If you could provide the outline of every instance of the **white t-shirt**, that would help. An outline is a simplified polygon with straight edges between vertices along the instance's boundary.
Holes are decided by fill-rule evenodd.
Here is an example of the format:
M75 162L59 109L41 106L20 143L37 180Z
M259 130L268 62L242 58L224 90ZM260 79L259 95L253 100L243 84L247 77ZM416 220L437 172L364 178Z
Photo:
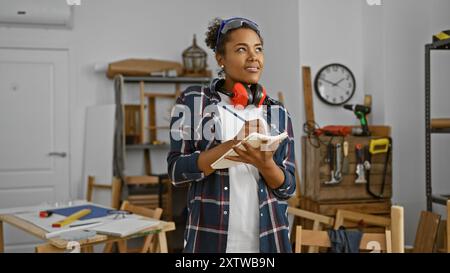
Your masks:
M239 252L243 253L259 253L259 210L258 181L260 177L257 168L249 164L240 164L229 168L230 196L228 235L226 253L233 253ZM262 107L248 106L244 109L240 110L231 105L230 98L225 95L220 93L221 101L218 105L219 113L222 124L222 143L235 137L241 129L245 122L237 118L231 113L222 107L224 105L229 109L246 120L260 119L264 121L263 116Z

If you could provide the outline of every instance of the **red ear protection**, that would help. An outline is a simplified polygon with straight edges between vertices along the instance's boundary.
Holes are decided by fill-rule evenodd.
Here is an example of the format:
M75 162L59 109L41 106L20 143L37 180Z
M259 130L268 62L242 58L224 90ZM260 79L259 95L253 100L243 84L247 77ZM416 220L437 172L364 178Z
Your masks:
M238 82L234 84L232 92L233 92L233 97L230 99L235 107L240 107L244 108L247 106L252 104L259 107L263 104L266 97L266 91L264 87L258 84L254 84L249 87L241 83Z

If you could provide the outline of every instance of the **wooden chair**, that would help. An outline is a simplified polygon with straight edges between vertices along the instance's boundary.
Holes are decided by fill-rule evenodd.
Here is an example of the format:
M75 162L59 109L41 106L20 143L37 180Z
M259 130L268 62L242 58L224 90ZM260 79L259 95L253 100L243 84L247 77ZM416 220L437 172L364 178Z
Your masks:
M172 198L171 183L167 175L163 174L163 175L132 176L127 176L125 179L127 186L158 186L158 194L129 194L127 198L130 204L143 207L150 208L148 209L163 208L164 210L164 220L172 220ZM167 192L163 194L165 185L168 186Z
M297 217L313 221L313 228L311 229L318 231L322 230L323 227L326 226L332 227L334 223L334 218L315 213L308 211L292 207L288 207L288 211L287 212L295 217ZM312 246L311 245L308 249L309 254L310 253L314 253L318 252L318 247ZM294 233L295 229L294 229L290 236L295 237Z
M296 231L296 242L295 253L301 253L301 246L311 246L329 248L331 247L331 243L327 231L307 230L303 230L301 226L297 226ZM382 233L364 233L361 240L360 245L360 250L376 252L382 251L388 253L392 253L391 244L391 232L387 229L384 234Z
M392 236L392 252L397 253L404 253L404 228L403 207L399 206L391 206L391 218L389 218L344 210L337 210L336 217L334 225L334 229L338 229L341 225L342 226L347 222L363 223L369 225L383 227L385 231L387 230L391 232Z
M94 176L88 176L88 181L87 188L86 199L88 202L92 202L94 189L110 189L111 191L111 207L117 210L120 206L121 182L118 178L114 177L111 184L100 184L96 183L96 180Z
M105 245L104 252L108 253L112 252L113 243L117 243L119 252L124 253L136 252L140 253L155 252L159 251L162 252L167 252L167 243L165 235L165 232L160 232L157 234L152 234L145 236L143 244L141 248L135 249L128 249L126 240L119 240L115 242L110 242ZM151 209L146 208L138 206L131 205L128 201L124 201L120 209L131 212L134 214L140 215L145 217L152 218L159 220L161 218L163 210L161 208Z

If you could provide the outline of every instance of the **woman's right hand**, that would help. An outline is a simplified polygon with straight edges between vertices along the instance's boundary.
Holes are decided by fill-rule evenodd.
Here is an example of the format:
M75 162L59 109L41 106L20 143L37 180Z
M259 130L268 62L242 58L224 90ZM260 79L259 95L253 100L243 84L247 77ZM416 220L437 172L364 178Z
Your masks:
M260 119L253 119L255 120L250 120L245 122L240 131L232 140L236 140L241 141L242 140L250 134L254 132L257 132L261 134L265 134L266 132L266 127L264 121Z

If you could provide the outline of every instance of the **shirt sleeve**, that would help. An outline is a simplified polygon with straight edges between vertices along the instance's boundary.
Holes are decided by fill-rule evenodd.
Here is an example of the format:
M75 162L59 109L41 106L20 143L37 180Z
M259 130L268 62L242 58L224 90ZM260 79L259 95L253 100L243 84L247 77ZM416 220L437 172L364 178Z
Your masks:
M295 161L294 138L293 130L290 115L286 112L285 119L287 119L286 126L284 126L288 134L288 138L287 138L282 142L274 155L274 161L280 168L283 172L285 177L282 185L276 189L272 190L276 197L282 200L286 200L295 195L296 186L295 167L296 169ZM279 121L283 124L283 119Z
M168 174L174 186L177 186L181 184L200 180L204 178L204 173L199 169L197 164L200 151L196 149L194 137L193 120L192 114L193 112L194 103L181 94L181 96L177 99L176 104L172 109L170 127L170 150L167 157Z

